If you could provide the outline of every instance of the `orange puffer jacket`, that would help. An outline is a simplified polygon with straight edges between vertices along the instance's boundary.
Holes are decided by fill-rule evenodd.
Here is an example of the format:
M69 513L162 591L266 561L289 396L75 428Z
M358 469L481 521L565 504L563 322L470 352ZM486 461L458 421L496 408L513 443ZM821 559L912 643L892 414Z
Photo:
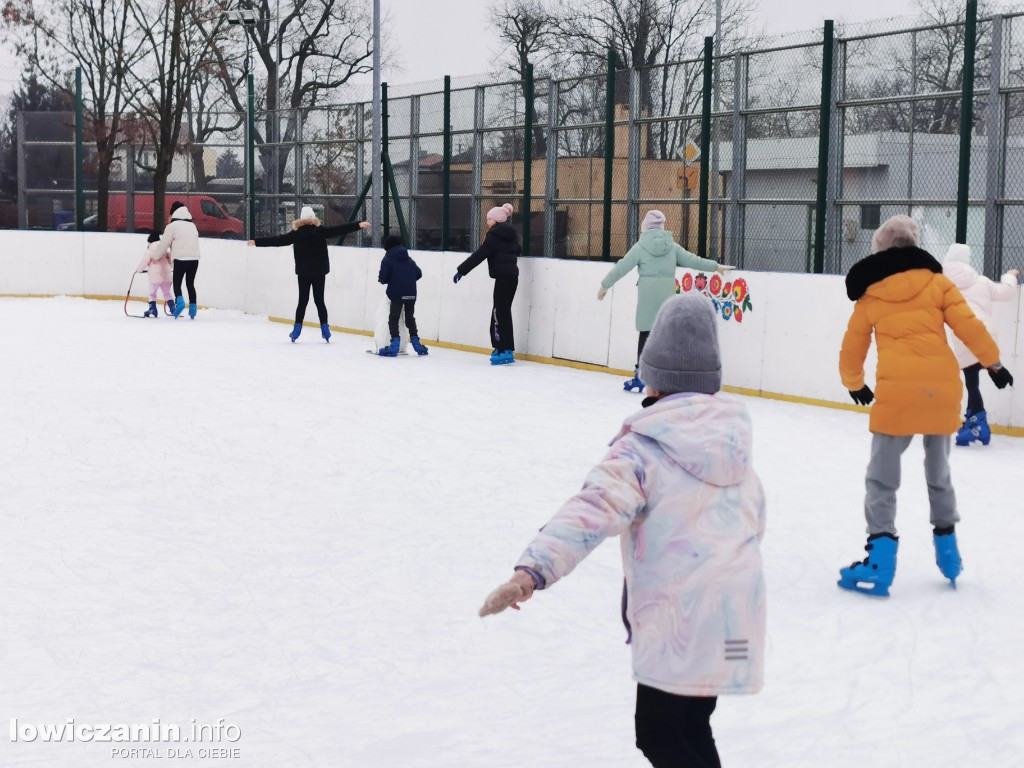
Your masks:
M912 247L899 247L873 254L854 265L846 278L847 294L856 304L843 341L839 363L842 382L852 392L865 386L864 363L874 331L878 352L876 399L870 415L870 432L888 435L950 434L958 430L962 388L958 364L945 336L945 323L986 368L999 361L998 347L981 321L977 319L954 284L942 274L941 264L924 250Z

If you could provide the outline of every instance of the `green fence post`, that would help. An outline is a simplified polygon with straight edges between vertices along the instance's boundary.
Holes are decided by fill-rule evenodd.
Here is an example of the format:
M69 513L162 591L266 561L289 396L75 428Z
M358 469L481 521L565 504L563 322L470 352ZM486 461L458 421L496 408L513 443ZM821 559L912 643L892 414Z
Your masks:
M834 20L826 20L824 26L821 95L818 156L817 193L815 216L813 256L813 273L820 274L824 272L825 234L826 236L828 169L834 50Z
M385 190L390 186L394 199L396 216L403 243L410 244L409 234L404 216L401 207L398 189L392 165L390 159L389 154L385 152L383 157L385 178L386 179Z
M714 38L709 36L704 38L703 78L700 173L699 178L698 225L697 251L699 256L706 257L708 246L708 223L710 160L711 118L713 79L713 58Z
M381 84L381 107L382 155L378 161L384 163L389 153L388 120L388 93L387 82ZM383 214L382 229L383 235L382 240L387 238L390 233L390 202L389 185L385 182L382 192Z
M85 207L84 184L84 109L82 75L82 69L79 65L76 69L75 78L76 93L75 104L75 206L76 228L80 231L84 230Z
M609 49L607 61L605 131L604 176L602 239L602 247L601 258L605 260L611 260L611 231L613 166L615 147L615 77L616 57L613 49Z
M977 19L977 0L968 0L966 12L961 114L956 230L956 243L966 243L967 238L970 171L971 140L973 117L974 79Z
M525 124L524 147L523 195L522 210L523 214L522 237L522 255L530 256L531 226L532 169L534 114L534 93L533 64L526 64L524 89L525 95Z
M441 249L446 252L449 248L450 206L451 147L451 76L444 76L443 118L443 157L442 180L442 218Z
M248 99L247 122L247 184L248 198L247 202L248 216L248 238L253 240L256 236L255 207L255 136L254 113L255 109L254 78L250 72L247 76Z

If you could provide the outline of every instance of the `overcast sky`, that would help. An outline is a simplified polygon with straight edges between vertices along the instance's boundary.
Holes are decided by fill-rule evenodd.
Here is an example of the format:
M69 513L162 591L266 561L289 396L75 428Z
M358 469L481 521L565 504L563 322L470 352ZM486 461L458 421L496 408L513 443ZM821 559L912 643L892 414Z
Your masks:
M410 83L440 78L447 74L454 77L486 73L492 70L492 63L497 46L495 30L487 18L488 0L445 0L442 13L437 10L441 3L421 0L381 0L383 12L389 14L393 48L397 48L403 65L402 71L386 73L385 79L394 83ZM911 0L758 0L757 23L772 35L820 28L826 18L855 22L915 15L916 8Z

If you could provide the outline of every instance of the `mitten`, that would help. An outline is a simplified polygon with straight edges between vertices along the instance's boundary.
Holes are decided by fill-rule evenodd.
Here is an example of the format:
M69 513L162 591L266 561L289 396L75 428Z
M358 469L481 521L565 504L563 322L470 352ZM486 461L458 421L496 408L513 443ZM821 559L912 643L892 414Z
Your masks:
M857 391L850 391L851 398L858 404L866 406L871 404L874 398L874 395L871 389L866 385Z
M598 300L603 300L605 297L607 293L607 288L606 290L603 286L601 287L600 287L598 292L597 295Z
M487 597L483 606L479 612L480 617L499 613L509 607L519 611L518 603L528 600L532 595L535 587L535 583L532 576L522 571L517 571L510 580L497 588Z
M1013 385L1013 377L1007 369L1000 365L987 370L995 386L999 389L1003 389L1008 385Z
M453 283L457 284L462 278L463 276L461 273L457 272L453 278Z

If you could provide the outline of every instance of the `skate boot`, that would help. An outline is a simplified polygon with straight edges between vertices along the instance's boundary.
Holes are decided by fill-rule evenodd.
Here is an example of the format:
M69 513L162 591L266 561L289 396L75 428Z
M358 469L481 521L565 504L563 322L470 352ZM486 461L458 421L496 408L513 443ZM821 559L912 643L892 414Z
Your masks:
M855 562L849 567L841 569L838 587L874 596L888 597L890 587L894 578L898 545L898 538L887 533L869 535L865 548L869 555L862 562Z
M149 307L145 313L144 313L143 317L152 317L156 319L157 315L156 301L149 301Z
M330 342L331 334L328 323L321 324L321 330L322 336L325 342Z
M936 563L943 575L949 579L954 589L956 588L956 579L962 571L962 563L958 549L954 526L943 528L934 528L933 541L935 549Z
M410 339L411 344L418 355L427 355L429 351L427 347L426 347L420 342L420 338L417 336L412 336Z
M173 315L175 308L175 301L170 299L166 300L166 310L168 314Z
M393 337L388 346L381 348L378 352L379 356L395 357L398 355L400 347L400 337Z
M301 333L302 327L302 323L294 323L293 330L289 333L289 337L293 343L295 342Z
M972 435L985 446L989 445L991 438L991 431L987 421L987 415L985 411L981 411L972 415L969 422Z
M957 432L955 439L955 444L962 447L970 444L974 438L970 429L972 414L968 409L965 414L965 420Z
M197 305L191 302L188 306L188 314L190 318L194 320L196 316L197 312Z
M636 388L638 392L643 392L645 388L645 384L639 377L639 370L637 366L634 371L634 377L624 383L623 387L625 391L630 392L635 388Z
M515 362L514 354L512 350L498 351L496 355L492 355L491 360L491 365L507 365Z
M185 304L183 297L179 295L176 298L174 307L172 311L173 317L178 318L184 310L186 305Z

